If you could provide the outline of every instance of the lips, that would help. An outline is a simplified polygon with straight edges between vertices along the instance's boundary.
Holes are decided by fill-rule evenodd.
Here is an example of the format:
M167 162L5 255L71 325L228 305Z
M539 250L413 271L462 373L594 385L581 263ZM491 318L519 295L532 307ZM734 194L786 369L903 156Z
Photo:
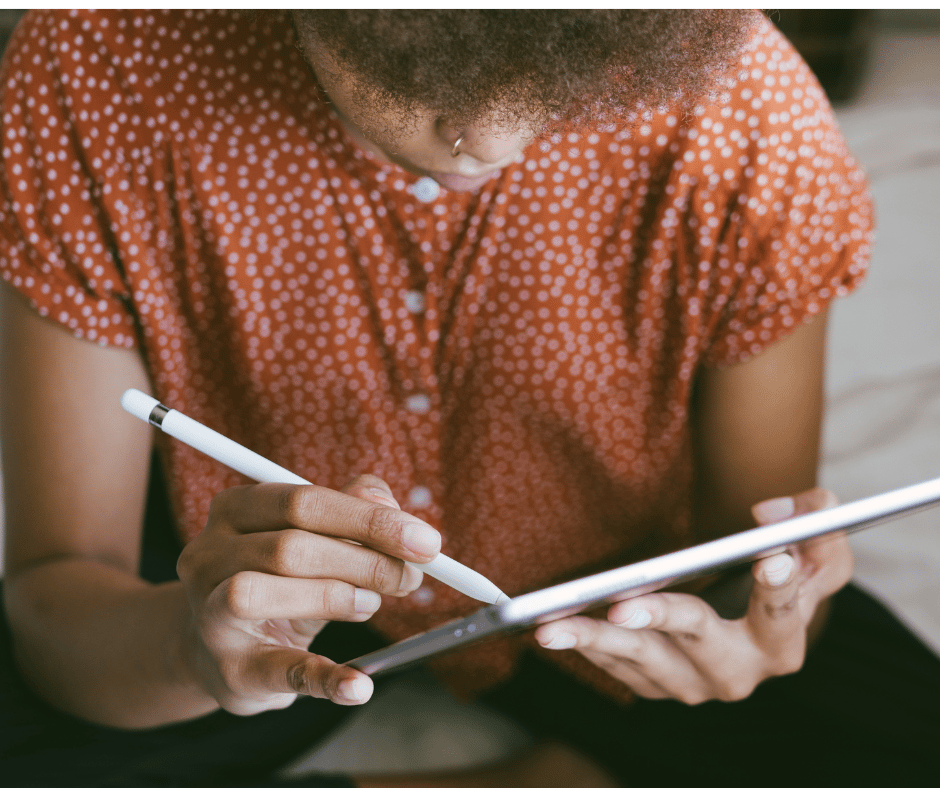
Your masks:
M497 174L498 170L494 170L481 176L471 178L451 173L441 173L429 172L428 176L434 180L441 186L446 189L451 191L464 192L473 191L481 187L490 180Z

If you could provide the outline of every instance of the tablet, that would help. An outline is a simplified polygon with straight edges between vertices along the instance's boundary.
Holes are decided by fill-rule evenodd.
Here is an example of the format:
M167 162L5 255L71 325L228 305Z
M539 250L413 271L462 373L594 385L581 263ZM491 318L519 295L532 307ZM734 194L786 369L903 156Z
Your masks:
M792 518L779 523L758 527L682 550L521 595L499 605L488 606L469 616L448 623L345 663L367 674L375 675L409 667L427 659L487 638L528 628L599 606L652 592L674 584L778 553L801 541L839 532L849 533L919 511L940 503L940 482L939 478L828 509Z

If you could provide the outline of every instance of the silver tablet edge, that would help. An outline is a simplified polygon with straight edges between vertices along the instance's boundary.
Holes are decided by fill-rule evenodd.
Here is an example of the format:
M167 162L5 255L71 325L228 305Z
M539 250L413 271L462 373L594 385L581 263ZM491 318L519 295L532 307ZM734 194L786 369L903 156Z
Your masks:
M708 574L781 551L791 544L837 532L852 532L914 513L940 503L940 482L939 478L846 504L731 535L714 541L519 596L499 606L488 606L467 617L435 628L346 663L370 675L401 669L488 636L509 632L577 613L603 602L612 602L655 591L681 581Z

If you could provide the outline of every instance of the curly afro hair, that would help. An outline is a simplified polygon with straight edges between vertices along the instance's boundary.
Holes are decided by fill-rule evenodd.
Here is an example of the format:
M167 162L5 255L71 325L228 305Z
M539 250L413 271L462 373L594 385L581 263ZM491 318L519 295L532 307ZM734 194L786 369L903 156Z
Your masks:
M299 10L293 12L294 25L303 44L326 47L334 61L357 76L359 86L368 86L369 100L404 115L417 109L430 110L458 127L483 120L507 124L532 122L560 127L592 120L613 120L636 108L693 101L712 92L759 17L757 12L738 10Z

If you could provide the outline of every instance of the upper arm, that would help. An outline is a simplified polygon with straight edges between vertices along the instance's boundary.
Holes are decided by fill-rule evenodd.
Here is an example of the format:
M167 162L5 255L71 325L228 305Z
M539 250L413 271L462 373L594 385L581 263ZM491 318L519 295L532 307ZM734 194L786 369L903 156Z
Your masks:
M706 535L713 537L754 525L749 509L756 502L814 487L817 473L824 393L826 314L821 314L779 341L754 358L737 366L704 369L697 383L693 414L696 457L696 513Z
M149 390L147 375L137 351L100 346L75 337L61 327L36 315L19 295L5 285L0 285L0 377L3 381L0 434L4 480L6 546L6 575L11 579L28 566L61 557L80 556L115 564L132 572L137 571L152 438L150 427L125 413L120 406L120 395L129 386Z

